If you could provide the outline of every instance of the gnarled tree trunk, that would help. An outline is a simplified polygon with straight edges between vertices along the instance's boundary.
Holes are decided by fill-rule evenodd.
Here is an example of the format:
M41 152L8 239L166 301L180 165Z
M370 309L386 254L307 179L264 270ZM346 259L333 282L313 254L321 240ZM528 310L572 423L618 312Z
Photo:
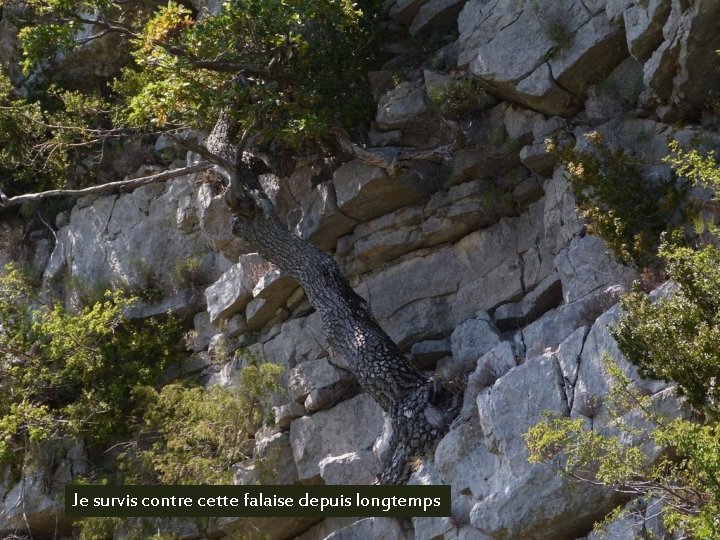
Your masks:
M233 232L251 245L264 257L275 264L286 274L296 279L321 317L323 329L332 348L344 357L361 386L391 417L393 432L390 442L390 450L380 479L381 483L403 483L410 475L410 460L431 450L459 410L460 398L436 380L429 379L409 363L395 344L376 322L366 301L356 294L342 274L334 259L311 244L293 235L278 218L272 203L264 192L257 178L242 161L242 150L237 151L235 162L229 164L232 130L226 115L222 116L207 141L208 156L221 166L223 175L230 180L225 196L233 216Z

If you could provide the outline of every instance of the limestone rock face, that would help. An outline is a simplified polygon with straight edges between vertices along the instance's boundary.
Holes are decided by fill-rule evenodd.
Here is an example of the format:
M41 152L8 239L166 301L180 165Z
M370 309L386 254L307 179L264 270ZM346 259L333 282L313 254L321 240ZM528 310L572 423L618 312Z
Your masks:
M264 273L270 268L268 263L257 254L248 254L241 257L239 262L233 266L222 275L219 280L206 289L205 294L211 323L215 323L243 310L253 297L253 290Z
M582 3L562 0L539 3L528 0L493 1L472 0L465 5L459 18L460 44L459 65L465 66L497 95L543 113L566 115L578 111L580 104L579 98L593 81L599 79L622 60L626 54L624 34L621 27L611 24L603 10L593 14Z
M320 463L326 458L340 456L358 450L369 450L383 429L383 420L382 411L378 405L364 393L352 399L338 404L334 408L295 420L291 425L290 437L300 482L311 483L317 481L321 473Z
M375 454L371 451L360 451L336 456L328 457L320 461L320 473L326 485L360 485L371 484L374 482L381 471L381 465Z
M581 150L592 150L590 132L599 132L609 147L626 149L650 182L672 174L664 160L670 140L700 141L710 150L720 148L716 115L703 108L709 92L720 85L715 49L720 49L720 1L711 0L387 0L385 65L368 74L376 109L368 132L354 139L391 162L404 152L454 144L446 160L399 160L396 174L349 156L290 155L291 172L262 175L259 180L289 230L334 256L352 287L367 300L379 324L426 375L457 383L463 409L433 453L416 463L412 484L450 484L453 515L439 518L218 519L192 537L324 540L386 539L445 540L596 540L591 525L625 500L609 490L559 477L549 465L528 463L524 435L546 412L579 420L603 434L618 434L607 408L611 384L605 357L609 355L665 419L689 414L667 384L645 380L621 354L609 328L621 315L618 300L639 274L615 261L604 241L587 233L565 170L545 144L548 138ZM391 434L389 416L359 388L345 361L327 344L321 319L298 286L231 233L231 214L216 182L208 175L196 175L118 195L84 198L56 217L57 238L34 231L33 264L42 271L44 292L58 294L69 308L107 287L152 293L129 313L137 319L173 311L192 332L194 356L168 376L193 376L208 384L237 385L250 362L274 362L285 368L280 393L271 397L274 421L255 432L254 459L236 465L236 483L369 484L376 480ZM53 536L57 503L46 488L58 489L84 470L84 451L70 449L49 475L25 474L26 511L35 539ZM628 502L646 521L624 516L608 524L608 537L629 540L641 529L663 535L655 501ZM21 487L0 471L0 536L22 530ZM440 99L462 89L470 79L474 109L447 119ZM101 76L113 66L81 65L70 56L62 60L66 72ZM18 46L8 18L0 17L0 58ZM629 411L622 420L642 434L652 429L637 411ZM218 11L219 0L192 0L200 19ZM165 158L173 151L167 139L159 139L149 153ZM653 460L664 450L646 442L642 450ZM61 534L70 534L69 523L61 522Z
M208 249L207 238L196 228L178 227L177 215L188 197L195 197L193 179L185 176L165 185L155 184L142 187L128 194L85 198L79 201L70 214L69 222L58 231L56 244L43 274L46 286L61 294L68 305L74 305L106 289L118 288L137 293L150 290L158 292L162 298L156 302L146 300L141 302L134 313L137 317L165 313L169 307L182 316L191 316L202 308L204 302L198 290L218 277L230 264L221 254Z
M382 517L375 517L362 519L352 524L337 530L326 537L326 540L354 540L358 538L371 538L381 540L404 540L410 537L403 527L399 520Z
M717 49L720 44L720 38L712 22L720 13L720 6L711 0L704 0L688 4L681 2L670 2L670 14L666 16L669 2L650 2L645 11L636 17L647 19L647 23L640 23L640 28L646 26L649 30L639 35L637 44L641 52L645 52L643 37L648 36L646 41L652 41L657 34L656 27L664 23L662 30L663 41L644 64L644 82L651 91L645 97L645 103L659 103L663 105L659 111L663 120L671 122L702 107L707 95L720 81L720 75L711 66L715 59L706 52Z

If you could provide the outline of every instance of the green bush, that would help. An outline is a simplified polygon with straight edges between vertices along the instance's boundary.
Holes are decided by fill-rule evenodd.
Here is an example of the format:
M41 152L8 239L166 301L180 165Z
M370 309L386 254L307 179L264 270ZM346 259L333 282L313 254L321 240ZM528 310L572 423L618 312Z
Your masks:
M662 233L666 230L673 215L679 210L684 192L683 187L673 177L652 182L646 179L631 157L622 149L610 149L599 132L595 132L587 135L593 149L587 151L571 148L555 149L566 169L568 179L573 188L580 213L587 223L588 232L604 239L620 263L632 265L640 269L658 266L657 251Z
M717 477L720 471L720 424L717 420L700 423L683 418L667 421L652 412L652 398L639 393L619 368L610 362L608 366L614 380L609 411L614 420L610 425L617 435L605 435L595 430L585 428L585 420L562 417L547 417L529 430L525 436L529 452L529 460L533 463L550 462L561 472L582 481L605 485L622 493L644 497L646 501L662 502L662 518L666 529L696 540L717 540L720 536L720 484ZM638 409L644 421L654 427L651 432L642 435L635 429L626 424L623 415L633 408ZM653 463L642 450L643 446L650 443L664 448L665 452ZM604 525L624 512L619 508L596 526L600 533ZM635 444L629 445L627 440L634 440Z
M125 318L124 314L132 301L115 293L73 314L58 304L42 304L18 269L10 265L0 283L0 324L4 330L0 334L0 386L7 397L0 404L0 462L16 462L24 458L27 447L36 449L67 437L83 437L89 445L102 447L109 442L129 435L128 418L135 414L138 403L133 396L133 387L140 385L158 385L166 367L180 358L184 351L182 330L172 318L166 321L149 320L138 326Z
M446 86L439 86L434 88L430 91L428 96L432 103L435 110L441 114L456 118L481 110L488 103L488 94L479 84L476 80L467 75L460 78L451 80Z
M660 252L667 265L668 276L677 284L677 288L670 297L653 300L643 293L634 292L623 299L622 305L625 315L612 332L622 351L630 361L637 365L641 374L646 377L677 383L678 389L691 404L715 415L720 412L717 408L720 392L717 382L720 375L720 249L708 245L697 251L687 247L670 246L665 244Z
M151 387L135 388L135 397L146 404L142 425L137 426L133 443L119 456L123 463L123 475L135 482L171 484L231 484L233 479L232 466L252 457L251 452L254 446L252 436L267 419L272 395L279 390L278 381L283 371L283 367L270 363L247 366L241 373L241 379L237 388L186 386L178 383L165 386L159 391Z
M618 435L605 435L585 428L582 420L548 417L525 433L531 462L552 461L560 471L583 480L604 484L624 493L638 495L663 502L662 518L668 530L696 540L716 540L720 538L720 355L720 250L716 228L712 239L696 249L686 246L684 236L661 244L659 255L676 287L666 297L652 298L637 290L622 299L623 316L611 330L622 353L637 366L641 375L669 382L693 409L694 416L668 420L653 412L652 397L639 393L619 368L609 361L608 366L614 381L608 411L613 419L610 425ZM713 156L703 156L695 150L684 152L675 143L670 161L678 173L698 184L718 189L718 172ZM633 408L653 429L644 435L626 426L624 415ZM652 463L641 449L647 442L666 450Z

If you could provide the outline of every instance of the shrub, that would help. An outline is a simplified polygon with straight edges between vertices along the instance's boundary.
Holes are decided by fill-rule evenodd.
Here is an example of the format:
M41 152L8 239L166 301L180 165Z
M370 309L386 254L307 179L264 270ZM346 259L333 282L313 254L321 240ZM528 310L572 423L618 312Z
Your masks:
M604 433L585 429L582 420L548 417L525 433L531 462L552 461L559 470L580 479L604 484L624 493L638 495L661 502L663 522L669 531L699 540L717 540L720 536L720 252L716 228L710 242L696 249L686 246L682 237L664 241L659 250L660 259L666 263L668 276L675 282L675 289L666 297L652 298L636 290L621 301L624 314L611 331L622 353L637 366L641 375L673 383L677 391L694 410L694 416L669 420L654 413L650 396L640 394L619 368L610 362L608 366L614 381L608 410L613 420ZM699 184L718 188L718 172L714 160L695 151L683 152L675 143L670 161L679 173ZM626 426L624 414L633 408L652 429L643 434ZM641 449L648 442L666 450L653 463ZM612 429L617 435L607 434Z
M652 398L638 393L618 367L610 363L609 368L615 381L611 393L615 405L610 407L610 413L614 420L604 432L613 431L616 435L608 435L585 427L584 420L549 416L531 428L525 435L530 461L534 463L550 462L561 472L582 481L605 485L625 494L640 496L662 508L662 519L667 530L698 540L717 540L720 536L720 485L717 480L720 469L720 423L716 420L702 423L682 418L668 421L652 413ZM623 415L632 408L639 409L643 422L655 428L643 435L625 423ZM649 443L664 448L665 452L653 463L642 450ZM618 509L596 526L599 530L607 523L627 510Z
M437 86L430 91L428 96L436 110L441 114L453 117L462 117L471 113L482 109L486 104L488 99L488 95L485 90L481 87L477 81L469 76L465 76L453 80L445 86Z
M182 330L172 318L166 321L150 320L139 326L126 319L123 315L132 301L115 293L73 314L57 304L49 305L41 303L17 268L10 266L0 282L2 293L0 297L0 369L2 373L0 385L7 398L0 405L0 461L17 462L24 457L27 444L36 449L65 437L84 437L90 445L101 446L128 434L127 418L133 414L138 402L133 399L132 388L137 385L157 385L165 368L183 354Z
M567 171L567 177L573 188L580 213L587 223L588 232L604 239L620 263L633 265L638 268L657 267L659 262L656 255L662 233L666 230L673 215L679 210L684 191L684 187L673 178L651 181L645 178L630 156L623 149L609 149L600 133L596 132L587 135L592 146L591 150L579 150L572 148L556 150Z
M247 366L241 373L239 385L235 388L187 386L178 383L168 385L159 390L147 386L135 389L135 398L144 403L146 407L142 423L137 427L133 443L119 456L123 463L123 475L126 480L168 484L231 484L233 479L232 466L251 457L253 442L252 436L260 425L268 419L271 395L279 390L279 379L284 371L282 367L271 363Z

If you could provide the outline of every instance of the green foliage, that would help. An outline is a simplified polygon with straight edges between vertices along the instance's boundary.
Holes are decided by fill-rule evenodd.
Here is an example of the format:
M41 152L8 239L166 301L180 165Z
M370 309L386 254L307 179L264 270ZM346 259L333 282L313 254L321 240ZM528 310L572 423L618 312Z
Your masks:
M0 186L9 194L66 186L69 177L75 184L85 182L83 172L94 174L104 140L133 134L187 126L207 131L213 126L221 109L230 109L242 128L251 128L255 143L282 148L315 144L328 137L328 128L340 124L352 127L367 120L372 109L365 77L375 52L373 27L380 0L365 0L356 4L348 0L231 0L224 3L219 14L198 16L177 1L155 6L107 0L32 0L20 21L24 73L33 73L33 89L21 100L4 74L0 84L0 127L10 135L1 145ZM65 79L57 67L58 50L72 56L74 49L108 32L122 36L121 47L127 50L127 63L111 80L94 87L103 96L67 92L73 82Z
M136 388L135 397L146 404L144 420L135 436L137 444L120 457L125 463L124 474L135 480L158 482L165 484L232 484L232 465L247 459L250 437L267 418L272 394L279 390L279 379L284 371L282 367L271 363L247 366L241 373L241 380L237 388L223 388L215 385L208 389L171 384L158 391L151 387Z
M609 411L614 420L608 427L600 431L586 429L583 420L549 416L531 428L525 435L530 461L534 463L551 462L563 473L585 481L600 483L627 494L641 495L648 500L655 500L664 504L662 518L667 529L672 532L683 532L686 537L698 540L717 540L720 536L720 520L718 512L720 508L720 423L713 421L702 424L682 418L666 422L652 413L650 397L639 394L616 366L610 372L620 378L615 380L611 395L616 405L610 407ZM653 432L640 435L626 425L623 415L633 406L638 407L645 422L655 426ZM654 462L650 461L641 448L648 442L666 449L666 453ZM599 529L622 513L622 509L617 509L599 525ZM634 438L635 444L627 443Z
M252 456L253 433L268 420L272 397L280 391L279 382L284 368L271 363L262 363L250 357L236 388L214 386L208 389L190 384L161 384L168 367L184 357L185 349L182 328L171 318L166 321L147 320L138 326L124 317L133 299L125 299L117 292L72 313L59 305L45 305L36 297L32 286L16 267L9 265L0 283L0 391L5 398L0 403L0 463L19 467L31 462L39 464L44 457L62 451L62 441L82 439L95 452L105 452L105 464L84 481L122 483L204 484L231 483L234 465ZM79 521L82 539L112 538L117 529L125 530L130 538L149 538L159 525L147 520L123 520L112 518L87 518ZM270 474L274 464L262 463L262 470ZM172 538L166 535L152 538Z
M447 115L451 117L461 117L466 115L475 111L481 110L487 102L488 96L485 91L476 80L468 76L464 76L458 79L453 80L445 86L438 86L433 88L428 95L434 107L440 114Z
M0 133L4 134L0 142L0 186L9 196L39 189L48 189L54 187L65 187L70 179L76 183L82 183L88 168L87 162L98 162L103 149L103 139L113 135L99 127L107 116L107 104L98 96L50 87L41 101L26 100L18 96L0 65Z
M720 370L720 249L708 245L698 251L688 247L672 246L664 244L660 253L666 261L668 275L679 287L670 297L653 300L643 293L633 292L621 302L626 315L613 330L613 334L625 355L636 365L643 376L677 383L679 391L695 406L718 417L720 412L716 407L720 394L717 381Z
M603 238L620 262L642 268L658 266L656 255L661 236L674 213L678 211L684 190L671 178L651 182L645 179L628 154L623 149L611 149L605 143L601 134L595 132L587 136L593 147L589 151L567 148L559 151L559 158L566 168L568 178L573 188L580 213L587 223L588 232Z
M174 289L179 289L200 283L201 279L201 265L202 261L199 255L189 255L188 257L180 259L174 262L171 272L170 278Z
M366 118L368 107L364 78L368 63L372 56L370 25L372 12L362 10L347 0L236 0L225 3L219 16L192 20L189 11L171 2L151 19L136 42L135 60L138 68L128 68L115 88L129 97L125 120L136 125L151 123L158 125L179 124L206 127L216 121L218 109L232 103L236 109L237 119L247 126L254 123L265 140L279 139L297 144L307 138L321 136L326 126L339 120L352 124Z
M668 275L677 286L667 297L651 298L636 290L621 301L624 315L611 330L622 353L637 366L640 375L670 382L694 409L695 418L684 417L668 420L653 412L652 397L640 394L616 365L607 364L614 381L608 411L614 421L601 431L586 430L581 420L548 417L527 431L526 438L532 463L553 461L560 470L579 478L604 484L626 493L640 495L663 502L662 518L668 530L696 540L717 540L720 536L720 336L720 249L715 228L713 239L696 249L687 246L682 238L663 241L658 253L665 263ZM684 151L675 142L670 147L673 153L667 160L679 174L700 185L714 189L719 188L717 164L711 154L703 155L697 150ZM625 414L632 409L647 424L655 427L649 433L627 428ZM652 463L640 449L648 443L666 450Z
M159 385L160 376L170 363L177 360L184 351L181 328L171 319L165 322L150 320L138 327L123 316L133 299L124 299L118 294L106 296L104 300L73 313L58 305L45 305L33 296L32 289L17 268L10 266L0 282L0 323L4 331L0 334L0 387L7 398L0 403L0 462L17 462L26 458L26 454L67 437L73 438L84 437L88 444L100 447L129 435L129 418L133 417L139 404L133 393L134 386Z
M677 141L671 141L669 145L671 154L664 160L674 168L679 175L698 185L715 190L720 189L720 169L712 152L702 153L696 149L685 151Z

